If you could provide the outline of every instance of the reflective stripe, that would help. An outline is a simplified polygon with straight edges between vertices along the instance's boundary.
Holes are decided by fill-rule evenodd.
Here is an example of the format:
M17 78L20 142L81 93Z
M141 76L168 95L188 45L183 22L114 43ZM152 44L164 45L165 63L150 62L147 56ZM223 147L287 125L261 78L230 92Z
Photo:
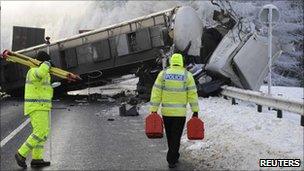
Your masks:
M196 89L196 86L191 86L186 88L188 89L186 90L192 90Z
M162 103L162 107L166 107L179 108L186 108L186 104L172 104Z
M191 108L192 107L194 107L198 106L198 103L190 103Z
M184 92L188 89L184 88L175 88L167 87L163 87L157 84L154 84L154 87L167 91L180 92Z
M45 140L40 138L34 134L31 134L32 138L39 142L41 142Z
M157 108L160 104L161 103L151 102L150 101L150 105L155 106L157 106Z
M27 142L25 142L25 144L29 149L33 149L33 146L31 145Z
M37 68L35 71L35 76L39 79L43 79L39 76Z
M38 149L43 149L45 147L42 145L37 145L33 148Z
M28 102L35 102L40 103L38 102L45 103L43 102L47 103L51 103L51 100L47 99L26 99L23 101Z
M161 89L163 88L161 85L155 84L154 83L154 87Z
M40 85L48 86L52 85L51 84L47 82L44 82ZM27 80L26 83L27 84L34 84L35 82Z
M186 88L176 88L164 87L163 90L177 92L186 92Z

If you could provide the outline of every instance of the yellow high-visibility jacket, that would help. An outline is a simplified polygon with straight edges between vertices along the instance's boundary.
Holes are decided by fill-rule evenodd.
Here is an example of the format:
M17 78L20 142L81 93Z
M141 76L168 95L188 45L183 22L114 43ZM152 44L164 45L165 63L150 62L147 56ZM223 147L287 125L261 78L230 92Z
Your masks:
M162 116L174 116L172 117L181 116L185 116L186 114L187 104L189 103L193 112L197 112L199 111L197 90L194 79L191 73L187 71L184 67L178 66L171 66L169 69L161 71L158 75L153 87L152 90L150 102L151 105L150 110L152 112L157 112L160 105L162 106L161 111Z
M24 105L24 109L25 115L27 115L34 111L41 110L50 110L52 106L53 89L51 85L51 78L49 72L50 67L50 63L46 61L47 62L44 62L38 67L31 68L27 73L25 86Z

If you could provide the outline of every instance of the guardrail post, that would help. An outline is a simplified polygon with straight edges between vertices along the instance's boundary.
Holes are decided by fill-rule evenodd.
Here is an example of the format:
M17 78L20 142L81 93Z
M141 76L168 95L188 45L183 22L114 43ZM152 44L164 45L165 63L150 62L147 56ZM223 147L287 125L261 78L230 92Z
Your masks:
M227 96L229 100L232 99L232 105L233 105L237 104L236 100L246 101L254 103L257 105L261 105L263 106L264 110L275 110L278 112L277 110L288 111L294 113L301 114L299 115L304 115L303 110L304 107L303 102L298 101L298 100L289 99L284 97L276 96L269 96L263 93L255 91L249 90L244 90L239 88L227 86L228 85L225 85L220 87L224 90L220 93L224 96ZM257 107L260 108L259 106Z
M302 114L301 119L301 126L304 126L304 116Z
M282 110L277 109L277 118L282 118Z
M232 105L237 105L235 98L232 98Z
M260 114L262 111L262 105L257 105L257 110Z

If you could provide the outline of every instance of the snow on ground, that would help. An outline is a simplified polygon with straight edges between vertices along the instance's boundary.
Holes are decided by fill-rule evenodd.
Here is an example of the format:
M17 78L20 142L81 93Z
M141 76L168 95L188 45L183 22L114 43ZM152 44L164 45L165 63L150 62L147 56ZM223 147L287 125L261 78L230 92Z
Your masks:
M207 169L256 170L265 169L259 167L259 159L266 158L276 159L289 158L300 158L303 164L303 128L300 124L300 116L295 123L293 117L289 117L287 112L283 112L283 119L276 118L276 111L268 111L265 106L262 113L257 113L256 105L246 102L238 101L239 105L231 105L231 101L218 97L210 97L208 98L200 98L199 102L200 106L200 118L205 122L205 138L201 141L191 141L187 139L186 130L184 132L181 143L181 153L182 157L189 161L192 161L198 169ZM284 90L277 92L282 93L284 98L291 90L296 96L291 96L297 98L301 93L301 88L275 87L274 90ZM142 108L140 113L144 114L148 113L148 104L145 104ZM188 109L188 117L188 121L192 113ZM283 168L289 170L301 169L299 168ZM277 170L280 168L264 168Z
M81 90L77 90L68 92L69 95L85 95L97 93L111 95L117 94L117 91L128 90L136 90L136 85L139 79L132 74L129 75L126 75L116 79L113 79L111 83L103 86L94 87L86 88Z
M302 87L290 87L278 86L274 86L272 87L271 88L271 94L280 96L289 98L297 101L302 101L303 103L304 97L304 88ZM263 93L268 93L268 87L267 85L263 85L262 87L261 85L260 91L265 92Z
M283 119L276 118L276 112L264 109L264 112L258 113L255 105L250 104L239 101L239 105L231 105L231 101L216 97L200 98L200 117L205 123L205 139L202 141L188 141L185 131L182 140L182 145L181 149L186 156L197 164L199 168L226 169L251 169L255 170L260 169L258 163L260 158L271 158L275 159L290 158L298 158L303 162L303 128L300 124L300 119L296 123L289 120L288 113L283 113ZM303 92L301 88L275 87L274 91L281 93L285 96L289 96L294 98L303 97ZM297 169L292 167L292 170Z
M260 158L273 158L277 159L284 158L300 158L303 162L303 127L301 127L299 123L295 125L287 120L277 118L269 114L268 111L259 114L254 107L237 105L236 106L232 106L230 101L215 97L204 99L200 99L201 112L200 116L205 123L205 139L202 141L188 141L185 133L182 139L182 148L184 153L188 154L188 157L197 163L199 167L217 169L259 169L258 162Z

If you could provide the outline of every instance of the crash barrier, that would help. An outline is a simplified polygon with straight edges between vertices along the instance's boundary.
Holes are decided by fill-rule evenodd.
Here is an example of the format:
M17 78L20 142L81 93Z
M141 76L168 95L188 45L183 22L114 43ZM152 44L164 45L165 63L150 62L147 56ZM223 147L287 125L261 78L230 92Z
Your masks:
M228 96L232 98L232 105L236 105L237 104L235 100L235 99L239 99L245 101L253 102L253 103L257 104L257 108L258 112L262 112L262 105L267 106L276 110L277 112L277 116L278 118L282 118L282 110L291 112L296 113L301 115L301 126L304 126L304 106L303 101L301 102L277 96L269 95L261 92L249 90L240 89L235 87L231 87L226 85L221 87L222 88L222 92L221 93L224 97L226 100Z

